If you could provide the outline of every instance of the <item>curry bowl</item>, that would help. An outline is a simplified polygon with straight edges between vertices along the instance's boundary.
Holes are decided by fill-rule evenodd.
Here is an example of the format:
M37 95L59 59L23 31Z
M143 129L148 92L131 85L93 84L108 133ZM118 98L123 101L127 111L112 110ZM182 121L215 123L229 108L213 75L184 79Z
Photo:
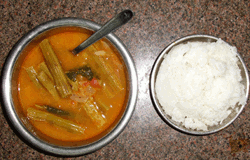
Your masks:
M160 102L159 98L156 92L156 86L157 76L159 75L159 71L162 65L165 58L171 56L166 56L171 52L171 49L176 46L186 44L190 42L217 42L221 40L219 38L208 35L191 35L179 39L173 42L164 49L159 55L155 61L151 71L149 87L150 87L150 93L152 101L157 112L162 119L168 124L179 131L183 132L187 134L196 135L206 135L214 133L219 131L225 128L231 124L240 114L246 105L240 105L236 102L235 107L238 112L229 110L232 112L224 120L219 123L215 125L207 125L207 130L197 129L192 128L184 126L186 118L190 118L186 116L183 122L173 120L172 116L171 116L165 111L163 106ZM249 91L249 77L247 68L242 58L238 52L237 52L236 56L238 60L236 66L238 66L240 73L239 73L242 77L240 82L244 87L244 94L241 96L246 100L248 99ZM181 82L180 86L186 85L186 79L182 78L180 84ZM194 63L203 63L203 61L198 61L194 60ZM176 88L172 88L171 84L167 87L170 87L174 92ZM175 56L172 51L171 55L173 57L178 58L180 57ZM196 78L191 76L191 80L194 81ZM204 101L201 99L197 103L201 103ZM185 71L184 76L190 73ZM182 57L187 56L185 52ZM168 94L175 94L172 92L168 92ZM168 64L173 64L171 60ZM196 123L195 119L191 122ZM167 102L164 104L172 104L168 102ZM193 64L186 64L190 66ZM181 49L177 50L181 52ZM168 101L172 101L169 98ZM198 58L199 55L196 54ZM188 90L187 88L184 90ZM215 95L210 94L213 96ZM191 100L187 101L190 102ZM184 105L180 106L183 107ZM174 113L177 114L177 112ZM177 72L179 71L174 71ZM179 80L178 83L179 85ZM180 89L182 88L177 88ZM162 92L165 93L167 92ZM185 92L180 92L183 93ZM178 114L179 116L179 111Z
M89 20L74 18L63 18L46 22L36 27L23 36L15 45L10 52L5 62L2 72L2 80L1 89L3 106L8 119L23 140L35 148L46 153L64 156L75 156L87 154L95 151L105 146L117 137L124 130L132 115L135 107L137 96L137 76L135 66L132 58L126 47L118 37L111 33L101 40L75 56L69 52L94 32L101 28L101 26ZM62 47L56 47L59 43Z

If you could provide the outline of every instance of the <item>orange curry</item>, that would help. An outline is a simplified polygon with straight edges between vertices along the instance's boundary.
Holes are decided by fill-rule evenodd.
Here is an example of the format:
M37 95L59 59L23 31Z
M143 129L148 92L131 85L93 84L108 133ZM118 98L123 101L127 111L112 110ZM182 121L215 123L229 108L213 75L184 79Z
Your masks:
M102 39L81 52L77 55L73 55L70 51L72 50L82 42L88 38L90 34L79 29L71 30L64 29L63 31L56 32L47 36L43 36L29 52L21 66L18 80L19 98L23 113L26 119L31 124L33 132L44 139L48 140L52 139L65 142L76 142L90 139L100 134L109 128L114 122L124 106L127 91L126 86L126 71L124 66L116 51L109 41Z

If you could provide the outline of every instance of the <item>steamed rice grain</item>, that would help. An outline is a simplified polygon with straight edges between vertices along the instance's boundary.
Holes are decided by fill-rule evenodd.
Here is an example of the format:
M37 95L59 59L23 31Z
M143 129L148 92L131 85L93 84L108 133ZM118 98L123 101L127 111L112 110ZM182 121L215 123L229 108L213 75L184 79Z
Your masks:
M187 128L207 131L209 125L210 126L217 125L223 122L233 110L238 111L235 106L237 103L241 105L246 104L246 99L244 91L245 89L243 84L241 84L242 79L239 68L237 64L238 61L236 49L220 39L216 42L190 42L186 44L180 44L172 48L169 53L165 55L164 59L160 67L157 77L155 87L157 97L165 112L176 122L182 123Z

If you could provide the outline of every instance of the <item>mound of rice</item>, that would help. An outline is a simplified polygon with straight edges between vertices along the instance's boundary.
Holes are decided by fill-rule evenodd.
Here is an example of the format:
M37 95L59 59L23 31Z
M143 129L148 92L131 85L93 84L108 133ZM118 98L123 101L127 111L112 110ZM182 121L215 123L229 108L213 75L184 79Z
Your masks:
M192 42L185 44L180 44L172 48L170 52L166 54L158 72L155 87L157 97L165 112L176 122L181 122L187 128L207 131L208 126L218 125L234 110L238 113L238 109L234 106L238 103L242 105L246 104L246 99L244 91L245 89L241 83L242 79L239 68L237 64L238 59L236 56L238 50L220 39L216 42L211 43L209 42Z

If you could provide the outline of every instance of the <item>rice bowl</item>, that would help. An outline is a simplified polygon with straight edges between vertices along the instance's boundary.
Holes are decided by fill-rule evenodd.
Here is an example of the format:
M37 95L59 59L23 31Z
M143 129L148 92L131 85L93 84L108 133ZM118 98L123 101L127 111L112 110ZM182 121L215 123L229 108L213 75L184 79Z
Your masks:
M164 95L161 98L157 92L165 87L159 86L163 84L157 85L157 77L159 74L161 66L163 65L164 57L171 52L170 50L175 46L181 45L185 44L189 42L194 42L199 44L203 44L200 42L211 42L222 41L218 38L206 35L193 35L186 37L182 38L171 44L165 49L163 51L156 60L151 73L150 82L150 88L152 100L154 103L156 109L162 118L168 123L177 129L184 132L192 134L200 135L213 133L218 131L226 127L233 122L242 111L245 105L245 102L248 96L249 90L249 78L247 70L245 65L242 59L237 52L236 56L239 62L237 63L242 79L240 79L241 87L245 88L243 93L241 93L241 97L244 97L240 100L240 103L234 106L228 107L220 113L215 116L221 115L225 115L223 119L218 121L215 123L211 123L207 126L205 126L198 121L190 117L190 115L182 117L187 121L180 120L177 115L179 115L183 108L181 107L170 114L169 115L170 108L165 105L167 103L171 104L171 100L173 103L175 97L173 96L175 92L172 91L177 90L177 86L176 88L172 88L171 94L168 94L168 97ZM188 81L185 82L185 78L178 81L185 91L183 94L189 92L189 96L193 93L197 93L197 95L192 95L192 96L201 98L199 99L194 99L198 105L204 105L203 101L201 97L199 97L200 92L195 92L193 89L192 93L190 89L191 84L187 83ZM180 72L186 70L183 68L179 69L175 69L174 73L175 72ZM202 114L203 112L200 108L197 114ZM191 127L195 124L203 127ZM192 74L189 83L194 79ZM195 103L190 103L192 107ZM193 63L199 63L197 60ZM223 71L221 68L217 71ZM183 88L183 86L187 86L187 88ZM198 91L200 86L198 84ZM214 95L214 101L218 96L216 98ZM222 100L223 96L219 99ZM174 57L174 54L170 55ZM203 61L201 64L205 64ZM206 83L206 80L202 81ZM180 95L183 97L186 95ZM170 60L168 58L169 62L170 64ZM221 65L223 69L223 65ZM185 73L186 75L189 73ZM230 108L230 112L228 109ZM170 86L167 87L170 88Z

